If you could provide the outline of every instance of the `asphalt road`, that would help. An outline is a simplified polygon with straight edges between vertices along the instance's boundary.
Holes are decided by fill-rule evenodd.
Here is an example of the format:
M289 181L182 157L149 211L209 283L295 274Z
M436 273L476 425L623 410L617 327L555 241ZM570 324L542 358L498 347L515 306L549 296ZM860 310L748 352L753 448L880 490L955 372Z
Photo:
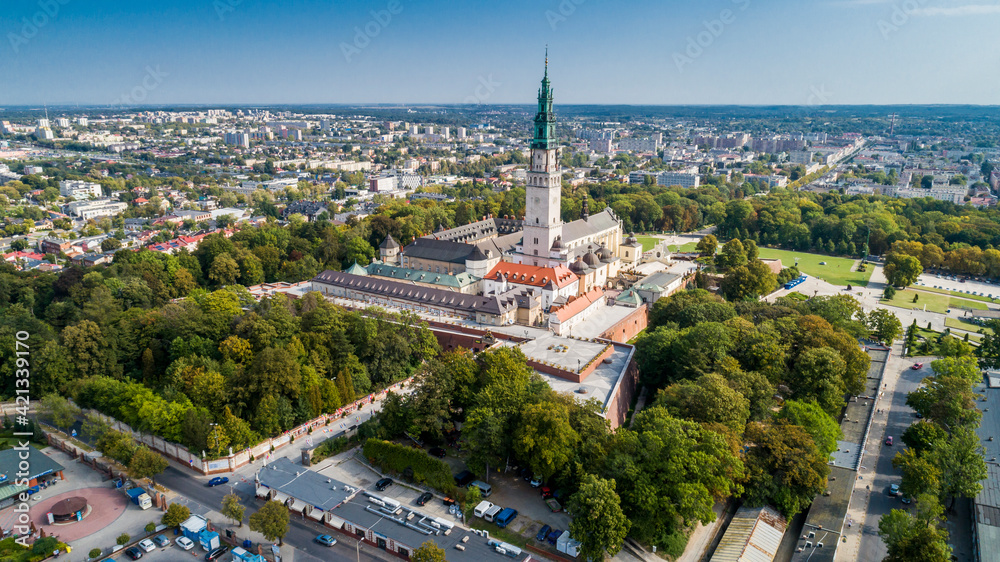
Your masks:
M356 548L356 541L339 533L333 532L312 521L303 521L301 517L293 514L283 542L297 549L294 556L295 562L322 562L330 560L362 560L373 562L394 560L384 553L378 557L379 551L369 545L362 545L359 554ZM233 491L241 497L241 503L247 507L247 516L262 504L261 500L256 499L252 483L244 483L237 478L231 478L230 484L209 488L205 484L209 478L195 476L171 464L156 480L186 499L186 504L195 512L219 511L223 497ZM332 547L326 547L314 542L314 538L319 534L329 534L338 540L338 544Z
M920 358L900 358L893 355L886 369L885 377L886 389L880 404L883 413L875 413L876 421L885 421L884 432L873 430L870 436L860 474L872 485L856 560L882 560L887 554L887 548L878 535L879 518L894 509L903 509L911 506L903 505L899 497L888 496L889 485L900 483L901 475L892 465L892 459L904 446L900 437L906 428L916 420L914 411L906 404L907 394L915 390L923 378L931 374L930 359ZM924 367L918 371L910 368L916 362L924 362ZM893 436L894 442L892 446L885 445L886 436Z

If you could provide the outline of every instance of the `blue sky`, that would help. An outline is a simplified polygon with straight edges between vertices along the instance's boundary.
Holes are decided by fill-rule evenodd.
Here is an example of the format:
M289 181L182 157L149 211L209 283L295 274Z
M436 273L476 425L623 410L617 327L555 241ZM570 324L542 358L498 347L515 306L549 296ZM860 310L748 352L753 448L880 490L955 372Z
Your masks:
M497 1L389 0L339 2L306 0L181 0L164 2L65 0L7 0L0 15L0 105L113 104L125 100L153 104L401 103L532 103L542 69L544 47L550 45L550 71L557 103L636 104L868 104L943 103L997 104L1000 100L1000 42L995 37L1000 18L1000 0L675 0L616 2L605 0L517 0Z

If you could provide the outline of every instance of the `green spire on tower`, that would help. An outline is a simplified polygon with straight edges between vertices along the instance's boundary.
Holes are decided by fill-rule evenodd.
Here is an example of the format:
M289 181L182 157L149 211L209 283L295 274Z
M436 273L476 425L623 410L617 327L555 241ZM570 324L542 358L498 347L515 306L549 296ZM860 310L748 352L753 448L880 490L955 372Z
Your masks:
M544 75L538 95L538 107L534 122L534 137L531 143L531 148L546 149L555 148L555 119L552 108L553 100L553 94L547 74L548 57L546 48Z

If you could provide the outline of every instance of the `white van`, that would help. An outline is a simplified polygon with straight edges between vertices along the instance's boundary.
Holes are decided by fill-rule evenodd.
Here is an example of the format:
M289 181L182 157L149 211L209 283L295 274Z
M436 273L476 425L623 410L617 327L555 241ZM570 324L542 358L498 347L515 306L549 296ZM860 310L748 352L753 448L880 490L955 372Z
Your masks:
M489 522L493 522L495 517L499 515L499 513L504 510L501 506L490 504L493 506L486 510L483 516L484 519Z
M474 515L477 517L483 517L488 510L495 505L488 501L483 501L474 508Z

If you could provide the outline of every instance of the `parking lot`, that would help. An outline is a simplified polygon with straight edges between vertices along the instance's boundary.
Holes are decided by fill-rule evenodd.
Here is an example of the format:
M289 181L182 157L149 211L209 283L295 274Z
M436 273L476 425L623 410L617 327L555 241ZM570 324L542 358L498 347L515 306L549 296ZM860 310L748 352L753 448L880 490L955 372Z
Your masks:
M186 551L174 544L175 537L171 531L168 531L163 534L172 541L169 546L159 547L152 551L143 553L142 560L152 562L159 561L198 560L204 560L206 552L197 545L190 550ZM131 560L125 552L125 548L113 554L112 558L118 562L125 562ZM222 557L222 560L229 560L232 556L228 554Z
M394 484L381 492L375 490L375 484L381 476L371 468L348 454L342 454L322 462L312 468L324 475L352 485L356 485L378 495L394 499L409 508L457 522L461 522L461 516L452 515L443 501L444 497L440 492L405 483L394 477ZM518 516L507 529L532 539L541 527L546 524L555 529L567 530L571 519L565 512L552 513L544 501L538 488L534 488L512 471L506 473L491 471L488 480L494 493L486 500L503 507L512 507L518 511ZM456 474L467 468L454 449L448 449L445 460ZM424 491L431 491L434 497L424 506L418 506L416 501ZM476 475L480 480L487 481L486 474ZM466 524L475 524L474 520Z

